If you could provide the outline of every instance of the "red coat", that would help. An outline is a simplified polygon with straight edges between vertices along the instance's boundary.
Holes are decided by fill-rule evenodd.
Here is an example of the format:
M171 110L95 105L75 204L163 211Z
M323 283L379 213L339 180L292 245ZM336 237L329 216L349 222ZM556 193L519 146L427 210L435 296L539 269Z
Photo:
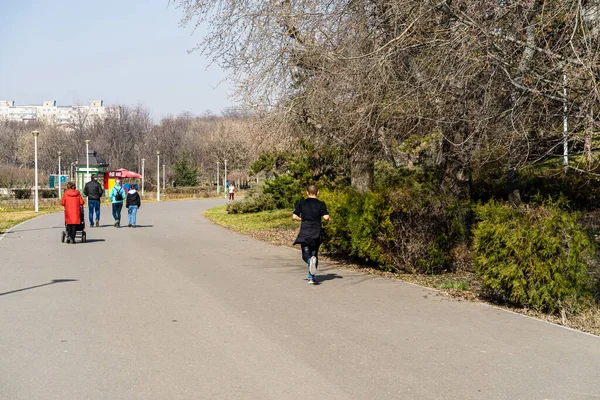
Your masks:
M84 205L84 201L79 191L74 189L67 189L64 193L61 203L65 210L65 223L70 225L71 224L81 224L80 207Z

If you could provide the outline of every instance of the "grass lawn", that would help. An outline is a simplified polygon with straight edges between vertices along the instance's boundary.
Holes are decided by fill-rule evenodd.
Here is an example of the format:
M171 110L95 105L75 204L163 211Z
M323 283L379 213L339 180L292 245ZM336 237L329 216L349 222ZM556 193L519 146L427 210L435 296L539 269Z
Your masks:
M0 203L0 232L4 232L10 228L34 217L60 211L63 209L56 200L49 202L40 202L38 207L39 212L35 214L33 202L24 202L16 204L6 203Z
M227 214L226 205L210 208L203 213L205 217L217 224L237 232L247 234L258 239L273 243L279 245L291 245L296 237L300 224L291 218L293 210L278 210L266 211L249 214Z

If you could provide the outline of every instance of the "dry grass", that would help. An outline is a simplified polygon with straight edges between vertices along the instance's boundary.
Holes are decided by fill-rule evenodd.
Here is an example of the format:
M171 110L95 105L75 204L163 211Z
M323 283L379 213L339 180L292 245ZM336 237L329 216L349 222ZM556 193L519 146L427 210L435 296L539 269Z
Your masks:
M5 202L0 203L0 232L4 232L9 229L21 223L34 217L51 213L61 211L62 207L57 200L49 200L47 201L40 201L38 206L39 212L35 214L33 201Z

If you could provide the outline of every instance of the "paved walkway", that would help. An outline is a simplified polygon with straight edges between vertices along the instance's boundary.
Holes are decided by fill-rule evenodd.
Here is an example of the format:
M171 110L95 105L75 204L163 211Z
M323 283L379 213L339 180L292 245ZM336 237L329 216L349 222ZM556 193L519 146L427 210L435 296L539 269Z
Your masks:
M139 213L140 228L112 228L109 209L102 209L104 227L88 229L88 244L61 244L62 214L46 215L20 225L0 240L0 399L396 399L600 399L600 339L480 304L453 301L421 287L320 265L321 285L309 287L298 250L272 246L217 227L200 216L202 211L223 201L202 201L144 204Z

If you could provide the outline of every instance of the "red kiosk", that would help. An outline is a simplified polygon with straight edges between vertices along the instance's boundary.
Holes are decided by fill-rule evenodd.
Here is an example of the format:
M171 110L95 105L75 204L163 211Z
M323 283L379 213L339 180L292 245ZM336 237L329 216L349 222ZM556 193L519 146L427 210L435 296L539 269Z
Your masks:
M143 177L139 174L125 169L117 169L117 170L106 172L104 175L104 186L105 190L109 193L115 185L115 180L120 178L123 184L125 179L140 179Z

